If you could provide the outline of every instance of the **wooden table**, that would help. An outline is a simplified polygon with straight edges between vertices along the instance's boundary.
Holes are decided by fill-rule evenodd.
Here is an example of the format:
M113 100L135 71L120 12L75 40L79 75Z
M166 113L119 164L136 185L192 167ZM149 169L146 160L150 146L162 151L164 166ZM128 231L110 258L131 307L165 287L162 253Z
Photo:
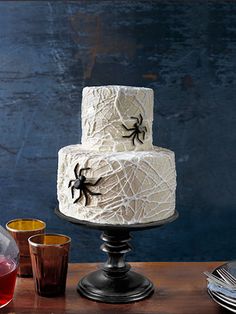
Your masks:
M179 263L169 262L163 262L159 263L131 263L133 269L149 277L153 282L156 288L154 294L145 300L128 304L105 304L88 300L80 296L76 291L76 286L79 279L86 274L97 269L100 264L70 264L67 282L66 294L64 297L50 298L39 297L34 291L33 280L29 278L17 278L17 283L15 292L14 301L4 308L0 310L1 313L31 313L29 314L39 313L43 314L52 313L58 314L62 313L91 314L113 314L132 313L139 314L146 313L150 314L154 313L158 314L204 314L229 313L223 309L212 301L208 295L206 289L206 280L202 273L205 269L210 271L222 263L212 262L183 262Z

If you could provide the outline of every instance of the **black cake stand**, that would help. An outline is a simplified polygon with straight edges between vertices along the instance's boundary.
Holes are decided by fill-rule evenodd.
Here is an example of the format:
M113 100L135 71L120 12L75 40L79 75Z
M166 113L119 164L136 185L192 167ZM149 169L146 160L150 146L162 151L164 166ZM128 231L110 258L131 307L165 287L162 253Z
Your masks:
M179 216L177 211L170 217L160 221L149 223L143 223L128 225L117 225L93 223L86 221L79 220L75 218L64 215L56 207L55 212L60 218L83 227L95 229L103 231L101 238L104 242L101 247L102 251L108 254L108 260L103 265L102 269L90 273L80 280L78 284L77 291L84 296L90 299L106 303L129 303L135 301L141 300L147 297L154 291L154 287L151 281L142 275L130 270L131 266L124 261L124 256L127 252L131 251L131 247L128 242L131 241L130 232L143 230L160 227L175 220Z

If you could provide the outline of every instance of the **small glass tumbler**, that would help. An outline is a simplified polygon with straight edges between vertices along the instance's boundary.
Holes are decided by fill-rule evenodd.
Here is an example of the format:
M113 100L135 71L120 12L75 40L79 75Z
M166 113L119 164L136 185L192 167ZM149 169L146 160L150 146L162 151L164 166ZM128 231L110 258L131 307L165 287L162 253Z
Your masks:
M20 218L9 221L6 225L7 230L9 231L15 240L19 248L20 254L20 258L18 272L18 276L23 277L32 277L32 270L30 254L29 249L28 238L34 235L44 233L46 225L43 221L37 219L27 218Z
M44 234L40 235L36 235L29 238L29 243L35 286L35 290L39 295L47 297L51 297L59 295L64 294L66 285L66 281L68 265L68 260L69 252L70 248L71 238L67 236L59 234Z

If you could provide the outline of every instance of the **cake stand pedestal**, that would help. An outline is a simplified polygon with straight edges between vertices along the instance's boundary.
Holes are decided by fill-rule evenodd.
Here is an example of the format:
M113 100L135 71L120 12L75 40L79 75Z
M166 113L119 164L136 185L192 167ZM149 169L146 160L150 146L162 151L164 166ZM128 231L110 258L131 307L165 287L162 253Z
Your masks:
M84 296L90 299L106 303L127 303L141 300L149 296L154 291L154 287L151 281L142 275L130 270L131 266L124 261L124 255L130 251L132 246L128 243L131 239L129 232L143 230L162 226L175 220L178 216L177 210L173 215L167 219L151 223L127 225L120 225L100 224L83 221L64 215L56 208L55 213L61 218L78 225L103 231L101 238L104 242L101 246L102 251L108 254L108 258L101 269L94 272L90 273L80 280L77 287L77 291Z

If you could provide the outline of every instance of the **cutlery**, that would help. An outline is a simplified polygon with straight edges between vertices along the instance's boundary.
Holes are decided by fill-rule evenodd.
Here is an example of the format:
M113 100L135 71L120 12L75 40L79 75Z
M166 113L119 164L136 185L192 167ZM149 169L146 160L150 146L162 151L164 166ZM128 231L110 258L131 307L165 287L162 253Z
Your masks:
M207 271L204 272L204 274L209 278L207 279L211 281L211 282L226 288L230 290L236 290L236 286L229 283L218 277L211 273Z
M236 286L236 278L224 268L221 268L217 269L217 273L221 276L220 277L230 284L234 286Z

